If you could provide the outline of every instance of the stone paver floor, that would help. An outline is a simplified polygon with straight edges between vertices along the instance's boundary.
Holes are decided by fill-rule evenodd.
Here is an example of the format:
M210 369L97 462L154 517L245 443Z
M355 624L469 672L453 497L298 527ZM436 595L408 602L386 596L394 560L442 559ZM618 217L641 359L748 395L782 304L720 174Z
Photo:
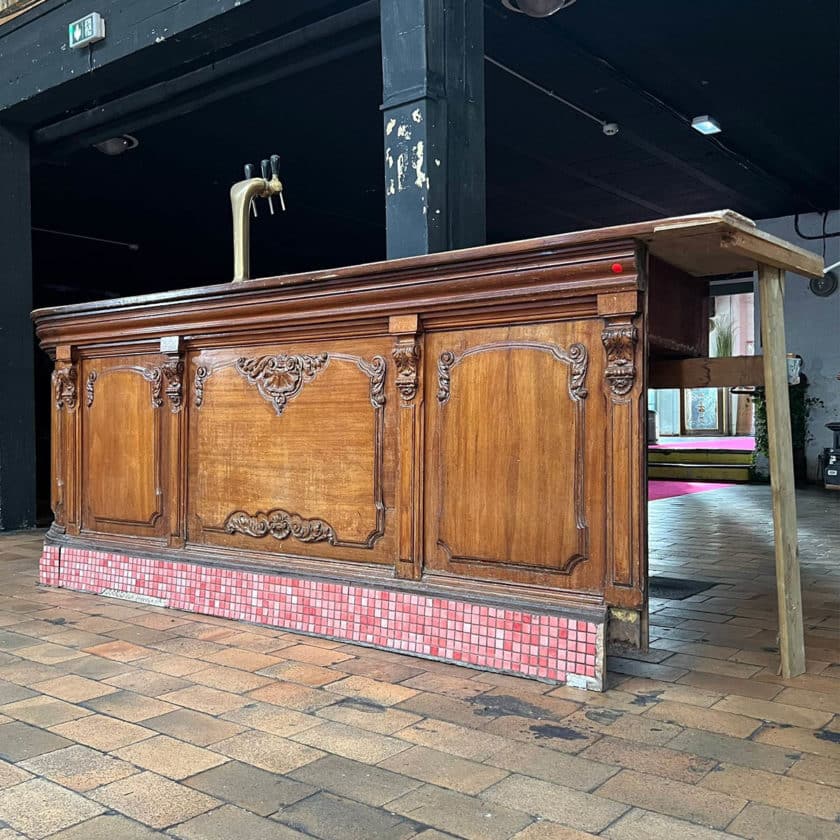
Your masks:
M188 840L409 840L509 840L581 840L597 836L622 840L710 840L733 837L773 840L840 838L840 494L807 491L798 495L809 673L790 681L779 678L768 487L742 487L660 501L651 505L651 568L656 573L714 581L714 587L682 601L652 600L650 652L610 659L610 688L603 696L222 620L35 586L41 532L0 536L0 839L131 840L172 837Z

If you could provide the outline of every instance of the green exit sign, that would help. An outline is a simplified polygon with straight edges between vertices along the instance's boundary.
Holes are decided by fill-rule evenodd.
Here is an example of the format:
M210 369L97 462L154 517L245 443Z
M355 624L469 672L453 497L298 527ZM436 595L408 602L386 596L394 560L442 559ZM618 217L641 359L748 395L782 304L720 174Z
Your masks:
M70 48L80 48L105 38L105 23L100 13L93 12L70 24L68 28L68 36Z

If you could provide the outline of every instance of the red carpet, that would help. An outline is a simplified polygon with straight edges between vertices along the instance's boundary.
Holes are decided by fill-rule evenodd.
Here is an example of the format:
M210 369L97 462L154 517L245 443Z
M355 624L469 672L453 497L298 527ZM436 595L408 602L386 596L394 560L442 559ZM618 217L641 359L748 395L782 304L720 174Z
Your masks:
M648 500L652 501L720 489L736 486L730 483L719 483L661 480L649 480L648 485Z
M733 436L729 437L660 437L660 443L648 447L654 450L683 449L696 449L742 451L752 452L755 448L755 438L751 436Z

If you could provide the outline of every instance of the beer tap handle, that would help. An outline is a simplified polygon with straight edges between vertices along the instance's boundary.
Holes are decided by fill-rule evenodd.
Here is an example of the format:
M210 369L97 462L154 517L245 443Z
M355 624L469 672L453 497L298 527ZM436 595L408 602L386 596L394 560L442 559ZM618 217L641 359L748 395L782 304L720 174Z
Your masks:
M270 166L272 177L279 179L279 172L280 156L276 154L270 155ZM286 208L282 188L281 188L278 194L282 211L286 211Z
M271 176L270 167L270 163L268 159L263 159L261 162L261 171L262 177L265 181L269 181ZM267 198L271 215L274 215L274 208L271 196L270 194Z
M248 163L244 165L244 172L245 178L249 180L255 177L255 168L253 164ZM251 210L255 219L258 215L257 210L255 203L252 198L250 205Z

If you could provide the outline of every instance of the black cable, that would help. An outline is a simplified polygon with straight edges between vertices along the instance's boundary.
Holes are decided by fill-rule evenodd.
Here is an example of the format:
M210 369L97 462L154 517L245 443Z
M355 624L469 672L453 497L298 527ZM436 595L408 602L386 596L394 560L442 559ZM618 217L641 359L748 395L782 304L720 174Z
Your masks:
M799 213L794 215L794 225L796 233L801 239L808 240L824 240L828 238L840 237L840 231L828 233L826 231L828 212L827 210L822 213L823 217L823 233L815 236L806 235L801 232L799 225Z

